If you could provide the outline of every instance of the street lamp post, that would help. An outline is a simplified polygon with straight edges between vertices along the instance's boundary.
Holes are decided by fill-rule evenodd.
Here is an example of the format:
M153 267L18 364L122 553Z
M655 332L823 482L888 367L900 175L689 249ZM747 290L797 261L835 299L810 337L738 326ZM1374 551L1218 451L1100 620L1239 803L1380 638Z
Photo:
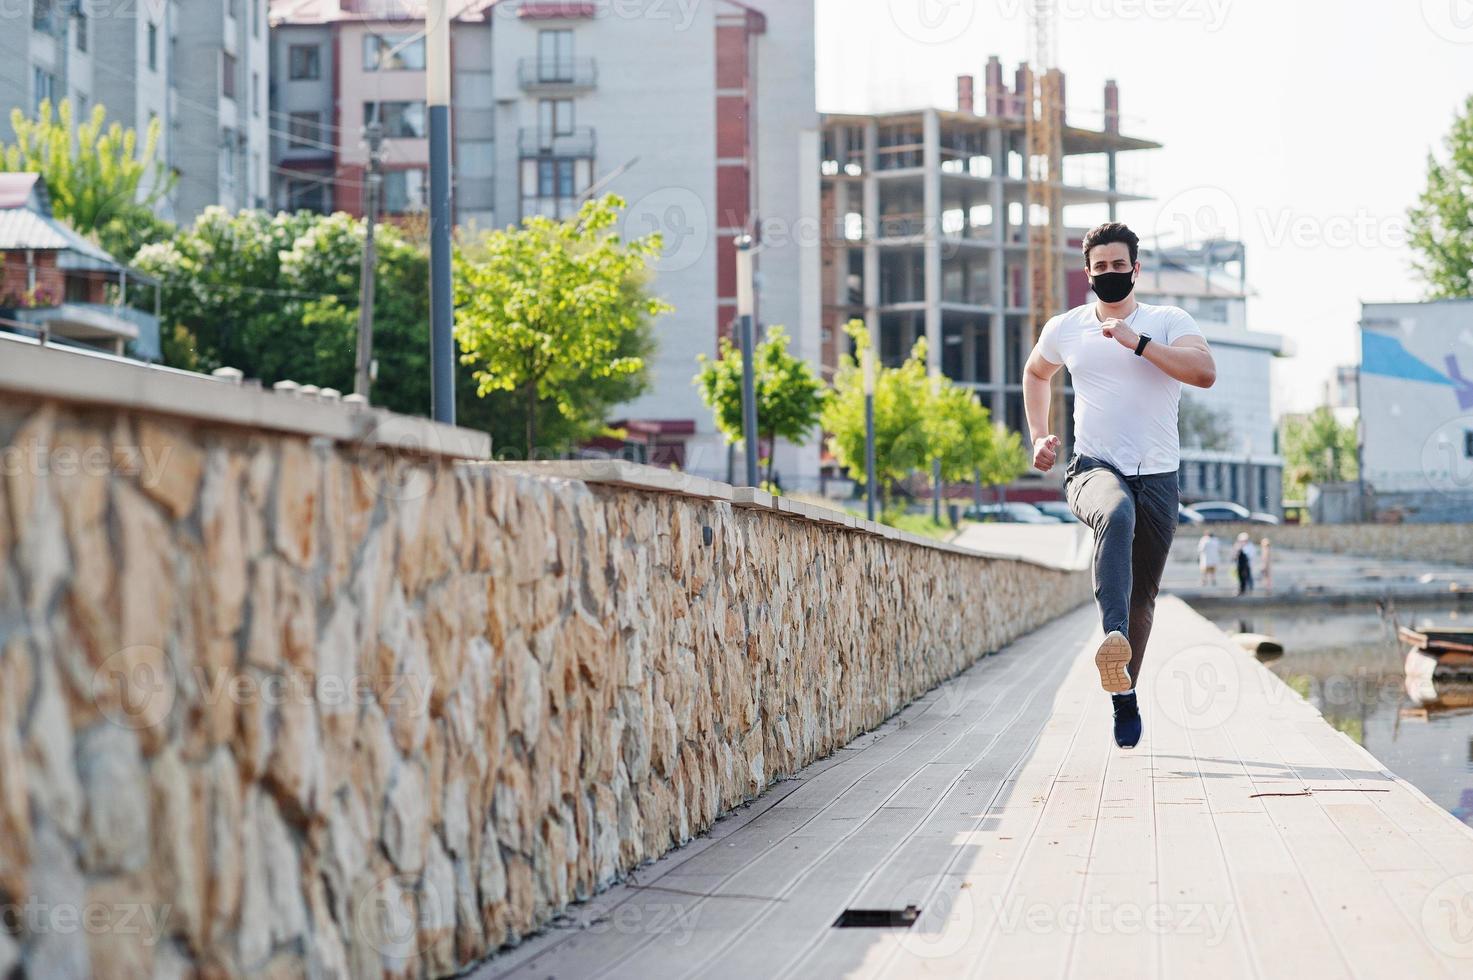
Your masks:
M373 372L372 355L373 317L376 271L375 229L382 183L381 169L383 129L376 117L366 128L369 156L365 190L365 240L361 261L359 314L355 371L354 393L369 398Z
M933 522L939 525L941 520L941 511L940 500L942 489L942 470L941 461L938 456L933 462L932 473L933 488L932 511ZM938 399L941 388L941 374L939 368L931 368L930 380L933 403Z
M866 514L869 521L873 522L876 518L876 480L874 403L876 382L876 372L873 348L867 344L862 353L865 425Z
M450 39L447 0L428 0L426 49L427 103L429 130L431 362L431 384L433 419L450 425L455 423L453 314L452 305L450 183Z
M755 247L751 236L744 234L735 239L738 290L737 301L742 359L743 438L744 442L746 485L753 487L758 486L757 470L757 413L755 399L754 358L754 323L755 301L753 259Z

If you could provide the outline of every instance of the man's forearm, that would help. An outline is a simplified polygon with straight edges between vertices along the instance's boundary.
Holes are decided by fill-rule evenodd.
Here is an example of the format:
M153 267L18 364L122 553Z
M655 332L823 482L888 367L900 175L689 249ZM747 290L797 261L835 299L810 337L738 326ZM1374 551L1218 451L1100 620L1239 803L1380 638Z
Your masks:
M1205 388L1211 387L1215 380L1215 363L1211 353L1198 347L1178 346L1150 343L1143 353L1144 358L1174 379L1188 385Z
M1024 406L1031 442L1050 434L1049 423L1051 400L1051 379L1039 377L1025 370L1023 381Z

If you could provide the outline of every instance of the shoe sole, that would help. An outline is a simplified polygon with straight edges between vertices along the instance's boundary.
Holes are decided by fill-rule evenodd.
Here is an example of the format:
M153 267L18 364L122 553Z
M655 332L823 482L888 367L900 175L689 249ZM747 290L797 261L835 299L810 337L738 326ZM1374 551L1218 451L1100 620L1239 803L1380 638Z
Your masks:
M1117 631L1113 631L1104 638L1095 656L1095 663L1099 673L1102 688L1109 693L1123 693L1132 689L1128 669L1132 654L1128 640Z

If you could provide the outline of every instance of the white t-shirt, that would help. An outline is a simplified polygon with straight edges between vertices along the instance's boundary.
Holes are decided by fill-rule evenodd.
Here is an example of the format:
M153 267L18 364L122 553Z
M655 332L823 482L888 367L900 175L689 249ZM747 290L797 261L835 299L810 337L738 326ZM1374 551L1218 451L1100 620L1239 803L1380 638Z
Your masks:
M1050 319L1042 332L1036 349L1050 362L1068 367L1075 396L1074 421L1074 452L1104 460L1129 476L1177 471L1180 461L1178 410L1181 383L1103 332L1093 301ZM1153 343L1169 346L1186 335L1203 336L1191 316L1180 308L1139 303L1137 311L1125 320L1134 331L1150 335Z
M1220 563L1220 541L1215 537L1204 537L1199 539L1197 547L1201 562L1204 566L1214 567Z

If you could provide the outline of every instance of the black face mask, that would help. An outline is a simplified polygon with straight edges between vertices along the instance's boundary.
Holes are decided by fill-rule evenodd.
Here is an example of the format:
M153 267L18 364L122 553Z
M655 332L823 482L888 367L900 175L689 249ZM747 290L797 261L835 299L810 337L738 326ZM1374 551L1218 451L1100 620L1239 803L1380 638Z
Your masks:
M1106 303L1112 304L1120 302L1130 295L1133 290L1132 272L1113 272L1098 274L1090 278L1091 287L1099 299Z

